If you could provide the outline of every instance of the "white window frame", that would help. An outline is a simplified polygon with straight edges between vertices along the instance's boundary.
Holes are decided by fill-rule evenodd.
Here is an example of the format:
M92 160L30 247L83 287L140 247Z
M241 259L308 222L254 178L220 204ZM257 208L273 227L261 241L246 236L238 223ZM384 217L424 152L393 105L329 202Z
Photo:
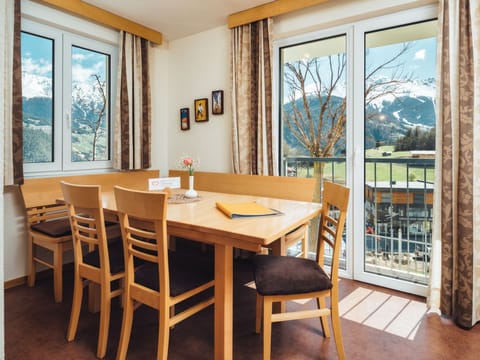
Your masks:
M352 53L353 41L353 28L350 24L346 26L340 26L327 29L299 35L275 41L273 45L274 51L274 72L273 83L274 94L273 99L273 117L279 130L279 151L281 174L285 171L282 158L283 152L281 147L283 143L283 135L281 132L282 125L280 122L280 103L279 99L280 91L280 81L279 77L281 73L279 68L280 60L280 51L283 47L339 36L345 36L346 40L346 45L345 49L347 55L346 72L347 70L346 85L347 106L346 111L347 121L346 144L346 185L351 187L353 176L353 171L349 170L353 168L353 156L349 155L351 152L353 141L353 131L348 131L348 127L352 126L353 96L352 76L353 62L352 56L348 55ZM353 221L351 215L346 218L346 235L348 240L346 247L346 270L340 269L339 272L340 276L347 278L353 278L353 247L352 241L353 237ZM348 214L352 211L352 201L349 204Z
M364 114L364 75L365 66L364 47L365 33L380 30L402 26L408 24L425 21L436 18L438 15L436 6L426 6L403 11L362 21L355 24L354 38L350 39L354 42L356 54L359 54L354 66L355 81L354 98L354 110L355 114ZM364 204L363 200L364 178L364 138L362 135L359 139L355 139L354 144L354 148L362 151L355 151L355 160L353 170L355 174L355 178L353 184L353 201L354 205L353 210L355 214L353 221L353 230L355 234L364 234ZM354 261L354 277L358 280L397 290L422 296L426 296L428 286L407 281L378 275L365 271L363 261ZM362 235L362 241L356 241L354 244L355 259L365 259L365 248ZM354 121L354 131L363 134L364 130L364 118Z
M339 35L346 34L347 38L346 50L347 54L347 122L346 145L346 164L347 168L346 183L352 190L348 213L356 216L347 216L347 245L346 270L340 270L340 276L354 279L418 295L425 296L428 288L424 285L408 282L365 272L363 264L364 255L364 243L363 239L364 227L364 120L364 33L433 19L438 16L436 5L429 5L382 16L374 17L365 20L276 40L273 44L274 58L273 69L273 115L279 136L278 143L280 161L279 166L282 174L283 170L282 152L283 134L281 134L280 111L280 49L287 46L308 42ZM363 234L360 238L356 239L355 234ZM360 136L354 134L363 134Z
M107 29L75 17L31 3L27 3L26 9L23 9L21 30L32 34L49 38L54 40L54 81L52 88L54 96L53 120L54 134L52 139L54 143L53 162L43 163L24 163L24 172L26 177L31 177L69 173L82 173L112 171L114 122L113 115L115 107L118 52L118 32ZM64 71L71 68L71 46L76 46L106 54L110 56L109 89L109 106L106 115L110 117L109 134L109 160L77 162L71 162L71 130L70 126L71 112L71 72ZM42 19L54 17L59 20L57 24L45 23ZM81 29L82 33L74 29Z
M108 90L109 94L109 106L107 106L106 117L110 118L109 127L109 160L104 160L73 162L71 160L72 153L71 134L71 117L72 95L67 91L63 91L63 104L64 108L63 113L65 134L63 144L63 170L107 169L112 167L113 143L113 112L115 108L115 90L117 62L117 48L109 44L103 43L98 41L75 35L64 33L63 49L63 53L71 53L72 46L75 46L106 54L110 56L110 75L106 82L110 85ZM66 71L71 69L71 56L64 56L63 61L64 74L63 81L63 89L72 89L71 80L71 71Z
M53 107L53 114L52 125L54 130L52 139L54 148L53 154L53 161L44 163L24 163L24 170L25 174L57 171L61 171L62 146L61 148L63 130L61 118L62 110L61 96L59 100L54 100ZM52 71L54 75L53 79L52 90L53 94L62 94L62 83L55 74L58 73L63 73L63 67L61 54L62 52L62 34L54 29L46 25L28 20L22 20L22 32L27 32L31 34L41 36L53 40L53 63L58 65Z

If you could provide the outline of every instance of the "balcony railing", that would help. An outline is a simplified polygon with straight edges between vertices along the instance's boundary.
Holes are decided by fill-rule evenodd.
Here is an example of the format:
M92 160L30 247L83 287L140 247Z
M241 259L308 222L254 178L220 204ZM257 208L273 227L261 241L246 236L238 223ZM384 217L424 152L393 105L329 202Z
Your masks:
M389 158L365 158L364 207L365 222L364 245L364 267L366 271L423 284L428 284L431 241L434 169L434 159L416 158ZM321 173L324 180L345 184L346 160L342 157L317 158L309 157L286 157L283 165L287 176L314 177L315 163L321 163ZM345 264L347 245L343 244L342 264ZM315 244L311 243L309 249L315 249ZM354 241L361 241L358 237Z

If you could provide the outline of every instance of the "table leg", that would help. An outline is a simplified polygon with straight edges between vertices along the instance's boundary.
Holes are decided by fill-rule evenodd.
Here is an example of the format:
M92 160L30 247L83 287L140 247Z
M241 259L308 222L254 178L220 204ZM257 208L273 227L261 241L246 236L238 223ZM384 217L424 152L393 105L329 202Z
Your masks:
M215 297L214 314L215 318L214 323L214 358L217 360L229 360L233 358L233 247L217 244L215 246Z
M272 249L272 255L281 256L286 256L287 252L283 238L281 238L273 243L271 247ZM272 309L273 313L284 313L286 310L286 304L283 300L282 302L277 302L273 303Z

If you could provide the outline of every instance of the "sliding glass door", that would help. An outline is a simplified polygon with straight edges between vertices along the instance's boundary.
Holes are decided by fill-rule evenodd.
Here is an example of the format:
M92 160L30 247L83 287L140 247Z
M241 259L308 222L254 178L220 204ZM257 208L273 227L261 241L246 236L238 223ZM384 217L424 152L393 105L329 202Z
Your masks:
M288 176L315 177L318 185L314 198L320 202L323 180L346 184L346 124L347 120L346 105L347 71L346 34L337 35L280 48L281 90L281 120L283 169ZM316 246L315 224L312 224L310 240L308 248L314 250ZM346 250L341 255L343 268L346 264Z
M342 255L342 275L364 281L417 294L425 294L429 276L430 239L434 173L436 24L434 8L429 7L365 21L342 27L294 37L276 42L276 62L279 71L276 86L278 97L277 112L281 137L282 173L288 176L316 177L318 181L317 196L319 200L323 181L333 181L348 185L352 190L350 214L345 231ZM309 250L315 248L313 235Z
M364 228L364 271L424 285L428 285L431 242L435 141L435 111L434 107L435 89L436 20L422 22L369 32L365 34L365 119L364 123L365 151L364 167L365 171Z

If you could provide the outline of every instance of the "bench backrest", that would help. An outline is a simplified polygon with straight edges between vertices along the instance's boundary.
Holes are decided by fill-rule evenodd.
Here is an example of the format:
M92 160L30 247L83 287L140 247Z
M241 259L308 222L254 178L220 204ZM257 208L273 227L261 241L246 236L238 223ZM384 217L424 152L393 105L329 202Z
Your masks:
M58 199L63 197L60 185L60 181L64 181L75 184L90 185L100 185L103 192L113 191L115 185L141 190L148 190L148 178L159 178L159 170L136 170L134 171L127 171L95 174L67 176L36 178L25 179L24 185L21 185L21 191L26 209L33 207L46 205L55 203Z
M194 186L195 190L211 191L225 193L251 195L302 201L313 201L313 197L316 184L316 179L312 178L306 178L279 176L268 176L225 173L196 171L194 174ZM188 180L189 176L187 171L177 170L169 170L169 177L181 177L181 187L187 189L188 187Z

